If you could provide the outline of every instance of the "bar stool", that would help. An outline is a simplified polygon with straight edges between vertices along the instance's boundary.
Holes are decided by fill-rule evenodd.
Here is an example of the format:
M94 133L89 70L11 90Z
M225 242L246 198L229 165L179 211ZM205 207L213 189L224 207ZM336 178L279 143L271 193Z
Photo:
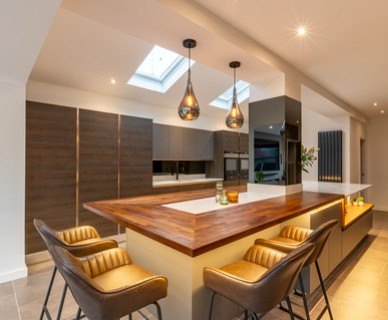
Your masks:
M244 309L245 319L251 314L254 320L262 319L264 315L274 308L285 299L290 309L290 319L294 319L291 303L288 297L295 284L298 275L303 265L306 260L314 250L314 244L306 244L301 246L296 250L289 254L284 253L264 246L257 245L253 246L248 250L243 259L218 269L208 267L204 268L203 277L205 286L212 291L212 295L209 316L209 320L211 320L215 295L219 294L238 305Z
M282 229L278 237L270 239L258 239L255 241L255 245L260 245L264 246L287 253L292 252L301 246L307 243L311 243L315 245L315 249L308 259L305 262L303 267L308 266L314 263L316 268L320 284L326 305L318 316L317 320L321 319L327 310L328 311L330 319L333 320L333 317L326 290L319 265L318 260L333 228L339 222L336 220L331 220L321 225L317 229L313 230L292 226L287 226ZM307 297L302 276L299 274L298 279L301 292L295 291L297 295L302 296L305 313L307 320L311 319L307 301ZM284 311L289 312L290 310L281 305L280 308ZM299 319L306 320L301 316L295 313L295 317Z
M117 247L117 241L106 239L101 239L96 229L90 226L81 226L60 231L56 231L51 228L44 222L35 218L33 222L35 227L45 243L47 248L54 244L64 248L76 256L80 257ZM56 274L57 270L57 266L54 266L48 289L44 301L39 319L42 320L45 314L48 319L52 318L47 308L47 306ZM67 290L67 284L65 284L62 295L56 319L60 319Z
M79 306L76 319L80 319L81 311L87 316L89 320L109 320L118 319L129 314L129 319L131 319L131 313L151 304L156 306L159 320L162 320L161 308L158 303L159 300L167 296L167 281L166 277L154 275L137 265L132 263L131 259L125 250L118 248L112 249L80 258L76 257L61 247L55 246L51 246L51 253L55 264L67 283L75 299Z

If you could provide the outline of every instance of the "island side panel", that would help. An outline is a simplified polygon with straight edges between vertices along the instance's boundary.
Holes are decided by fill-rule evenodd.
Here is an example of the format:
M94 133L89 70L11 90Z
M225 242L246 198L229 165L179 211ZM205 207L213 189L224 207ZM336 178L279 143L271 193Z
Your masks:
M162 310L164 319L199 320L206 319L208 314L210 302L210 296L211 292L203 286L203 268L207 266L220 267L238 260L242 258L249 247L254 244L255 239L260 238L269 238L277 236L284 225L290 224L305 227L310 227L310 214L307 213L287 221L238 240L195 257L191 257L140 234L129 229L126 230L127 238L127 250L133 259L134 262L144 267L154 273L163 275L167 277L169 282L168 297L161 301ZM225 319L240 315L243 310L224 298L218 296L212 320ZM149 307L150 312L156 314L152 307Z

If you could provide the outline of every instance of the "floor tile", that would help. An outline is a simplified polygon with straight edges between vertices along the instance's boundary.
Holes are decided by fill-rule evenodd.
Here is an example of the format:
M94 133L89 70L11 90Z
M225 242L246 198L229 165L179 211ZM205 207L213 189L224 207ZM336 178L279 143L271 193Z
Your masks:
M15 320L19 320L19 316L17 304L15 298L15 297L13 290L11 294L0 297L0 319Z

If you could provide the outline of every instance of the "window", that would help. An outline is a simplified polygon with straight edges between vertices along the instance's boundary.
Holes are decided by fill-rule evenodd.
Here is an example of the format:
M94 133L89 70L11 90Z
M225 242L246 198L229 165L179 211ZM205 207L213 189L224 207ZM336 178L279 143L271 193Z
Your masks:
M167 91L188 69L188 60L187 58L176 53L155 45L151 51L143 61L134 74L129 80L127 84L163 93ZM191 60L191 66L196 62Z
M232 86L209 104L212 106L224 109L229 109L231 105L233 96L233 86ZM248 98L250 93L249 88L249 83L246 82L241 80L236 83L237 97L238 103L240 103L244 101Z

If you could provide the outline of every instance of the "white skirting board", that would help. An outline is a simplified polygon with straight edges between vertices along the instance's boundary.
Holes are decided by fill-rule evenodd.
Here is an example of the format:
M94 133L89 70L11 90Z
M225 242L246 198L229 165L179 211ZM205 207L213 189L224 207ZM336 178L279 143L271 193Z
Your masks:
M28 274L28 270L26 266L23 267L23 268L11 271L11 272L0 274L0 284L3 283L21 278L26 277Z

